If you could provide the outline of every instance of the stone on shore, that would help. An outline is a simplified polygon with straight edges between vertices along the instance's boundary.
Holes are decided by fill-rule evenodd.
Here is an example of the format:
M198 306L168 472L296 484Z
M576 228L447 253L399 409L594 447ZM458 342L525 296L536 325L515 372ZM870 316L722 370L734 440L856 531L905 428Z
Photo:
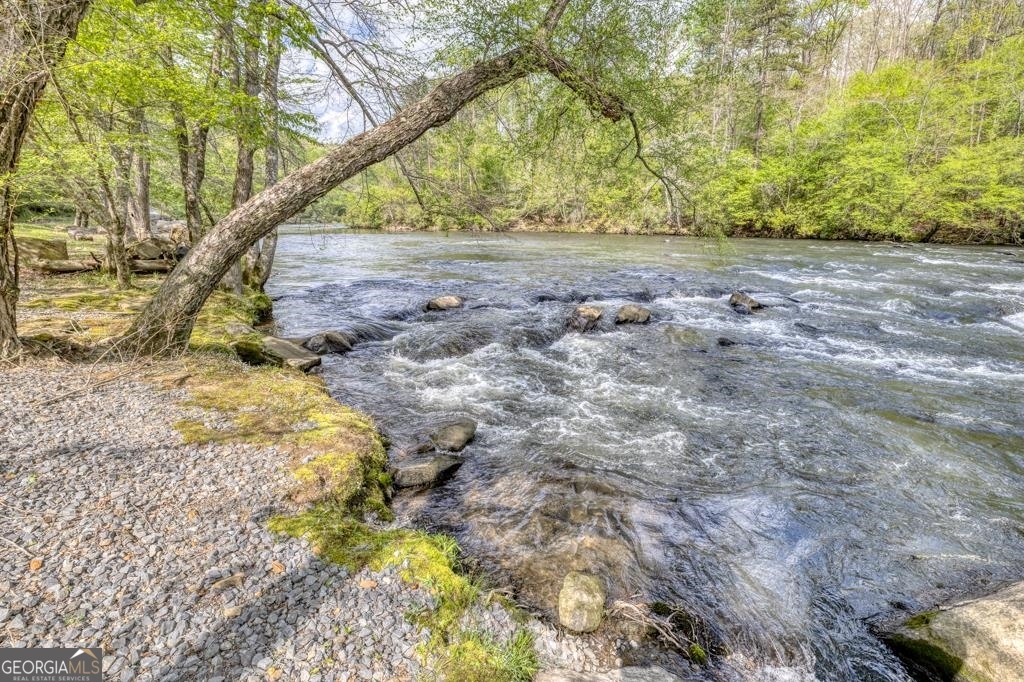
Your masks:
M604 586L596 576L574 571L565 576L558 600L559 621L565 628L578 633L592 632L599 627L603 616L606 596Z
M729 299L729 305L737 312L741 314L748 314L763 307L761 303L747 294L742 292L734 292Z
M320 356L292 342L276 337L267 336L258 340L242 339L232 344L238 357L248 364L257 365L288 366L305 372L321 364L322 360Z
M22 237L17 240L18 247L21 258L38 261L68 261L67 241L62 240Z
M457 452L462 450L475 436L477 424L473 419L463 418L440 427L430 434L430 440L438 450Z
M160 260L175 260L175 245L171 240L161 237L154 236L138 242L131 244L126 247L126 253L129 259L145 261Z
M595 306L581 305L575 308L566 325L569 330L580 332L586 332L595 328L603 314L603 308Z
M883 640L909 665L934 678L956 682L1008 682L1024 680L1024 582L1020 582L983 598L957 603L911 618L893 631L883 634Z
M534 678L534 682L683 682L681 678L659 667L644 668L640 667L625 667L620 669L603 672L578 672L560 669L542 671Z
M651 310L635 304L627 304L618 309L616 316L615 324L644 324L650 321L651 317Z
M449 455L436 455L431 457L418 458L393 465L391 472L395 487L399 488L422 487L429 487L439 484L452 476L465 461L460 457Z
M425 310L429 311L434 310L448 310L462 307L464 303L464 299L458 296L450 295L446 295L431 299L425 306Z

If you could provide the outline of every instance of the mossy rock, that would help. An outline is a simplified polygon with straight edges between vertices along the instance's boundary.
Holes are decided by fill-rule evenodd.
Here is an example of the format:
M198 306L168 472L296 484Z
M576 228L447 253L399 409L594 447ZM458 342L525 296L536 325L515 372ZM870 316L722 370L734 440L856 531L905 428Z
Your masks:
M908 666L924 677L952 682L1007 682L1024 678L1024 583L1018 583L986 597L954 604L914 616L893 631L883 634L883 639Z

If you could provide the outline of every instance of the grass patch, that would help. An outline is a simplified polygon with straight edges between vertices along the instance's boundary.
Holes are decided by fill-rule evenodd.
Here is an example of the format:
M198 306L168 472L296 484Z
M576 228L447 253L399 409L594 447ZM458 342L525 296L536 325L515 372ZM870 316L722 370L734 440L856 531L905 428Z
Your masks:
M436 670L444 671L443 679L462 682L529 682L540 668L534 649L534 636L528 631L520 628L507 643L501 645L485 634L473 632L461 632L456 641L446 647L435 666Z

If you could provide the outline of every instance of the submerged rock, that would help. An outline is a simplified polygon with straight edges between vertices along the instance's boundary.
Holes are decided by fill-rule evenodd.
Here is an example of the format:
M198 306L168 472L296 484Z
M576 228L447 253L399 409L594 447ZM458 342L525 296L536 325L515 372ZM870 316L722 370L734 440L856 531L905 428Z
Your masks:
M624 324L628 323L639 324L643 324L649 322L651 315L651 311L644 307L634 304L628 304L619 308L616 315L616 324Z
M392 466L391 470L395 488L428 487L436 485L450 478L464 462L463 458L452 455L439 454L434 456L412 459Z
M729 299L729 305L737 312L741 314L750 314L751 312L762 308L762 304L747 294L742 292L734 292Z
M595 306L581 305L575 308L572 315L566 323L566 327L570 330L580 332L584 332L589 331L596 327L603 314L603 308Z
M882 637L894 652L914 671L923 675L954 682L1007 682L1024 679L1024 582L1013 585L984 598L961 602L913 617L891 632L883 633Z
M464 299L458 296L450 295L446 295L434 298L427 302L424 309L428 311L435 310L448 310L462 307L464 303Z
M462 450L475 436L477 424L473 419L463 418L440 427L430 434L430 440L438 450L458 452Z
M334 331L324 331L316 334L305 340L302 346L318 355L338 353L343 353L351 351L353 347L352 339L343 333Z
M290 341L275 337L267 336L258 340L242 339L233 343L233 348L240 359L249 364L256 365L289 366L305 372L321 364L321 357Z
M577 672L570 670L557 669L542 671L534 678L534 682L683 682L681 678L659 667L644 668L640 667L625 667L620 669L603 672Z
M603 615L606 596L604 586L598 578L589 574L574 571L566 574L558 599L558 610L560 623L566 628L574 632L581 633L591 632L599 628Z
M718 346L723 347L729 347L733 346L737 344L737 342L727 337L718 337L717 342Z

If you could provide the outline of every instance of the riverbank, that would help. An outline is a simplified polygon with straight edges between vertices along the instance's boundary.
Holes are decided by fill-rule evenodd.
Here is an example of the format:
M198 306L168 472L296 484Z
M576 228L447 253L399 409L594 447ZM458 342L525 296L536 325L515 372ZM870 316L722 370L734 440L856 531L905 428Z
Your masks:
M246 366L230 353L233 342L257 334L250 326L265 312L261 298L243 300L217 293L201 315L188 355L160 361L119 357L107 342L124 329L158 284L150 278L125 293L97 274L23 280L21 329L36 357L3 370L3 451L9 454L0 483L0 497L7 512L0 527L4 596L0 600L0 646L103 646L109 679L390 679L528 680L539 667L593 670L614 665L610 640L572 638L519 611L481 576L463 573L459 548L451 539L389 524L385 444L371 420L333 401L321 380L287 368Z
M961 232L937 229L915 230L910 237L902 234L882 235L852 231L836 233L827 237L815 234L804 234L790 230L781 230L738 225L724 230L701 230L691 225L673 226L667 223L652 225L638 225L625 222L601 220L578 222L516 220L506 225L495 225L488 229L447 225L440 227L424 227L401 223L352 227L356 229L392 233L437 232L556 234L631 235L640 236L693 237L717 240L748 239L769 239L832 242L853 241L888 243L1003 246L1019 248L1024 244L1003 239L988 231L980 230L965 235Z

